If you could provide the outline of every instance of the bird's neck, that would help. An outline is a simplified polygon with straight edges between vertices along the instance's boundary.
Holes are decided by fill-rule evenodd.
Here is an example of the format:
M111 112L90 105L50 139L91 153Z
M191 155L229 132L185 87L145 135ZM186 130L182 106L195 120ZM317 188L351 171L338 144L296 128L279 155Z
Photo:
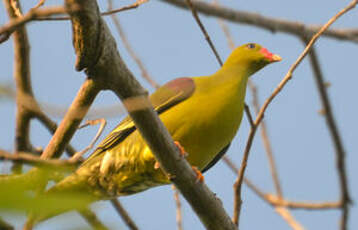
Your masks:
M249 77L251 75L249 71L247 71L247 68L239 66L232 67L230 66L225 66L225 65L220 69L216 72L216 73L212 75L212 80L220 84L220 83L230 85L235 88L236 86L238 90L242 90L241 87L246 87L246 84Z

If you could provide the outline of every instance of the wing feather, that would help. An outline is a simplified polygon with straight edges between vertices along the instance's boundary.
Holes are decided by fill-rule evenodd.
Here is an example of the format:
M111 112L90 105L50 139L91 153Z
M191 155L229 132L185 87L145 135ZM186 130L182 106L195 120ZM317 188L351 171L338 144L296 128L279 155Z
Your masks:
M187 99L192 95L195 90L195 82L190 78L186 77L184 78L179 78L171 81L161 87L155 92L150 96L150 100L155 110L160 114L183 101ZM101 142L93 153L88 160L93 158L117 145L123 141L132 133L136 130L134 123L128 115L117 127L113 129L111 133Z

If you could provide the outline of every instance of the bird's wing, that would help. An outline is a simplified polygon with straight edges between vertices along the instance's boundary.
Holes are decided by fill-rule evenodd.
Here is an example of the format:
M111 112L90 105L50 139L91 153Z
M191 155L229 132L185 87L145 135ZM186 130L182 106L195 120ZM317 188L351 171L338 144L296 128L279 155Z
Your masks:
M155 110L160 114L181 102L187 99L192 95L195 90L195 84L193 79L186 77L173 80L167 83L161 87L155 92L150 96L150 100ZM90 158L94 157L100 153L111 148L115 146L121 142L133 132L136 130L134 123L128 115L98 146Z
M207 164L203 170L200 171L203 173L205 172L215 165L225 154L229 148L231 144L230 142L229 144L222 149L212 160L208 165Z

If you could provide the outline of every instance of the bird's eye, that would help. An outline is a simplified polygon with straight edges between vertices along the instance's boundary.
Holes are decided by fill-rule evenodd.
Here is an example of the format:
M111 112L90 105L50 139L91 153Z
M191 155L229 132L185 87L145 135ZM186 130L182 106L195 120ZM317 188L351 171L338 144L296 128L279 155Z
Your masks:
M247 48L252 49L253 49L257 46L253 43L251 43L247 45Z

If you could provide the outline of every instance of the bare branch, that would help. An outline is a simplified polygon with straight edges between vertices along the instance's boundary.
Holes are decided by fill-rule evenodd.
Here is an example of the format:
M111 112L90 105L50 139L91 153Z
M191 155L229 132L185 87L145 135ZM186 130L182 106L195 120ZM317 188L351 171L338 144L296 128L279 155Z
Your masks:
M304 230L304 229L293 217L288 210L282 207L276 207L275 210L278 213L282 216L291 227L292 229L297 230Z
M245 103L244 106L245 112L248 118L249 123L252 128L254 126L253 117L252 119L252 114L251 114L249 106Z
M65 9L62 7L47 7L49 8L41 9L41 8L30 10L28 13L21 17L17 17L17 18L12 20L7 24L3 25L5 26L0 27L0 43L1 43L7 40L12 33L19 27L30 21L34 20L35 18L48 16L58 14L62 14L66 13Z
M275 206L283 207L291 209L297 209L316 210L320 210L339 209L342 205L340 201L338 202L299 202L286 200L281 197L268 193L266 193L261 190L248 179L244 177L244 183L257 195L264 201L271 205L277 207ZM231 170L234 174L237 174L238 170L239 170L235 164L226 156L224 156L223 159L226 164Z
M271 175L275 186L275 189L279 197L282 197L282 191L279 180L278 176L277 169L274 159L271 144L268 135L266 124L264 120L263 119L260 126L261 130L261 138L263 142L269 163ZM251 90L253 98L253 102L252 103L254 107L256 115L257 114L259 113L260 106L256 85L251 81L248 82L249 87Z
M223 63L219 55L210 38L198 15L195 8L194 7L191 0L186 0L186 3L191 10L192 14L195 19L201 30L204 35L205 38L214 54L216 58L220 65L221 67L223 64Z
M96 96L99 91L99 89L96 85L91 79L87 79L83 84L76 97L65 116L60 125L56 130L48 145L44 150L40 158L47 159L54 157L59 157L62 153L65 148L77 129L82 120Z
M240 23L254 26L274 32L278 31L281 32L295 35L300 37L304 34L305 35L310 36L318 32L322 26L320 25L307 25L303 23L295 21L291 21L287 20L264 16L260 15L260 14L243 11L236 10L220 6L216 6L212 4L204 2L205 1L192 0L193 5L197 11L204 14L209 16L213 16L228 20L232 22ZM338 39L350 41L357 43L358 41L358 29L353 28L351 29L332 29L326 30L322 36ZM161 0L164 2L172 4L179 7L187 9L186 1L182 0Z
M116 9L111 10L104 12L101 13L102 16L107 16L118 13L124 11L135 9L140 6L140 5L149 1L150 0L137 0L136 2L130 5L126 6ZM42 17L36 18L33 20L40 21L57 21L70 20L70 17L64 16L60 17Z
M83 154L84 154L92 148L93 148L94 144L95 144L102 133L106 125L106 120L104 119L97 119L95 120L87 120L85 124L80 126L79 129L83 128L89 125L91 125L92 126L97 124L100 123L100 126L95 136L87 147L81 151L76 153L72 156L70 160L72 161L76 161L81 158Z
M232 38L229 28L225 22L224 23L223 19L218 18L218 22L227 40L228 46L231 50L234 50L235 48L235 44L233 39ZM220 6L219 0L213 0L213 4L216 6Z
M78 211L82 217L86 220L89 225L93 227L93 229L98 230L108 230L108 229L97 217L95 213L88 208L87 209L81 210Z
M14 79L16 83L16 107L15 148L15 152L22 151L28 151L30 148L29 133L31 117L31 114L25 105L23 104L27 102L22 100L28 96L32 97L33 95L31 83L30 70L30 47L25 26L20 28L15 32L13 37L14 45ZM21 8L19 2L15 0L5 0L4 3L8 14L11 21L17 21L21 16ZM16 173L20 173L22 169L21 164L15 163L12 167L12 171ZM1 39L1 32L0 34L0 41Z
M328 96L324 82L322 71L320 67L317 55L313 46L309 54L311 66L314 74L315 80L324 110L324 114L331 136L332 140L334 144L336 155L336 165L339 178L340 188L340 197L342 204L342 214L340 226L341 230L347 229L347 225L349 214L349 205L351 201L349 193L348 184L345 161L345 152L337 126L336 122L334 118L331 103ZM310 40L302 38L305 44Z
M48 159L43 159L39 157L35 156L30 153L26 152L19 152L16 154L12 154L4 150L0 150L0 160L8 160L13 162L24 163L37 166L56 167L64 167L75 168L79 163L80 165L81 161L76 161L78 162L68 160Z
M133 230L137 230L139 229L133 220L129 215L127 211L125 209L121 204L118 199L112 199L111 201L112 205L116 210L117 212L120 216L124 222L125 222L129 229Z
M179 192L175 187L176 186L172 185L172 188L174 192L174 198L176 206L176 216L177 230L183 230L182 218L181 203L180 199Z
M117 13L123 11L131 9L134 9L138 7L142 4L147 2L150 0L136 0L136 2L130 5L122 7L123 8L116 9L112 9L106 12L101 13L102 16L112 15Z
M238 227L242 202L241 195L241 189L244 178L244 175L246 168L249 155L249 150L251 146L253 139L255 131L256 133L257 126L256 124L251 127L248 140L245 149L240 168L238 172L238 176L234 184L234 192L235 196L234 203L234 208L233 221Z
M21 7L19 1L15 0L10 0L9 3L10 1L10 6L12 11L13 11L15 17L22 17L22 12Z
M281 197L270 194L265 194L264 199L273 206L277 207L283 207L291 209L301 209L310 210L337 209L341 208L342 206L341 202L322 202L318 203L314 202L303 202L289 201L281 198Z
M32 9L34 10L39 8L45 4L46 0L39 0L39 1Z
M50 133L54 134L57 129L57 124L53 121L46 115L40 110L32 111L32 112L37 119L48 129ZM77 152L69 143L65 148L65 149L67 152L68 156L72 156Z

